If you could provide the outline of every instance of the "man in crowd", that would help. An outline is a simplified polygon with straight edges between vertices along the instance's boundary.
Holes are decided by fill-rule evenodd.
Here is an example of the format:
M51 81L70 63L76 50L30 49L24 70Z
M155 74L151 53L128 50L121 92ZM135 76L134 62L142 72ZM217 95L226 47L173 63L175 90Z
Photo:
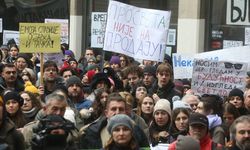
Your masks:
M250 116L245 115L236 119L233 123L230 128L230 133L232 136L233 145L228 149L231 150L249 150L250 148Z
M145 66L143 70L143 83L147 88L147 89L151 88L153 84L156 79L155 76L156 70L155 66L148 65L150 66Z
M66 109L67 104L67 100L61 95L54 93L52 93L46 96L46 98L45 105L43 109L45 116L41 118L42 119L30 123L24 126L23 130L23 134L25 139L25 145L27 149L31 149L33 138L34 140L34 135L39 133L41 129L39 128L43 126L43 119L48 119L47 116L53 115L57 115L63 117ZM79 135L78 136L78 131L72 127L72 129L66 134L68 134L66 138L67 138L67 143L70 145L75 147L76 142L77 143ZM55 138L58 137L60 138L61 132L61 130L58 131L56 128L54 132L53 129L47 134L51 134L55 135ZM65 120L65 123L69 124L72 122ZM60 144L62 143L57 143Z
M14 64L8 63L10 64L5 64L3 67L3 68L0 79L0 93L2 93L6 88L15 90L16 92L20 92L24 90L24 84L23 80L19 79L17 75L17 70Z
M59 71L56 63L53 61L47 60L44 64L44 82L43 86L42 84L40 85L39 83L39 94L43 97L44 97L49 94L53 92L56 87L59 87L64 85L64 79L58 76L58 71Z
M118 94L120 93L113 93L111 94L110 94L107 101L105 110L104 111L105 115L103 116L99 119L91 124L86 126L83 130L83 134L81 140L81 148L86 149L99 149L103 147L107 144L109 137L110 139L110 135L108 132L107 127L107 123L111 117L117 114L126 114L126 103L124 99ZM143 131L136 124L133 134L140 147L147 147L148 143L147 138Z

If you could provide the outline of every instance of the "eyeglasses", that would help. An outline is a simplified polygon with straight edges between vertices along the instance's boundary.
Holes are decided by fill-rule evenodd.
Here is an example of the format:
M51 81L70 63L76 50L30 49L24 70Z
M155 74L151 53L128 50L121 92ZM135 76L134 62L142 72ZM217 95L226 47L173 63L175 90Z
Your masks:
M237 70L240 70L242 68L243 64L239 64L239 63L234 64L229 62L224 62L225 68L229 69L234 68Z

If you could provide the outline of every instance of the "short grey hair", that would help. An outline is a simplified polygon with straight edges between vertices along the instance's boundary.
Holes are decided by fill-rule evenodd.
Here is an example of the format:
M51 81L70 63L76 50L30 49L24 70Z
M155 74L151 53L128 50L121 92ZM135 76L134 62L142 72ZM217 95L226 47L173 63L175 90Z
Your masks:
M64 96L61 95L54 92L50 94L45 97L45 104L48 105L53 101L58 101L65 102L67 105L67 101Z
M188 102L186 100L192 97L193 98L194 98L199 102L200 101L198 97L195 95L190 94L186 94L186 95L182 97L181 101L186 102Z
M236 129L236 125L239 123L247 122L250 123L250 116L248 115L245 115L241 116L235 120L234 121L230 128L230 135L232 136L232 140L235 141Z

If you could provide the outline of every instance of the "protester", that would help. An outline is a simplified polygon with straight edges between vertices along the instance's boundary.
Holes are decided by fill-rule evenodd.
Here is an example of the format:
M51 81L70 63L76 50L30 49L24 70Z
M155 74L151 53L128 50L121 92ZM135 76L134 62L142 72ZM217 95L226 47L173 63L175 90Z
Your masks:
M184 102L185 102L190 105L191 109L192 107L192 112L195 112L197 108L197 106L200 100L199 100L197 96L190 94L185 94L187 95L183 96L181 100Z
M233 104L237 108L240 113L240 115L246 115L248 114L248 110L244 107L244 92L241 90L237 88L232 89L229 93L228 98L228 102Z
M137 112L138 115L142 117L148 126L149 126L151 122L153 119L154 103L154 101L152 97L151 96L147 96L142 99L144 100L139 101L136 112Z
M40 109L42 109L42 105L39 99L37 99L36 95L30 92L21 92L20 95L23 99L23 104L21 108L24 115L25 119L27 122L28 123L34 121L37 114Z
M249 150L250 148L250 116L248 115L249 116L244 115L236 119L233 123L230 128L230 132L232 139L232 145L229 146L229 150Z
M118 114L114 116L110 118L110 119L107 126L108 131L111 135L111 137L108 142L108 143L104 148L104 150L127 150L139 150L139 145L133 135L134 126L133 121L126 115L122 114Z
M81 144L81 148L86 149L98 149L104 147L107 143L109 139L111 136L108 132L107 128L107 124L110 118L115 115L120 114L126 114L126 104L125 100L121 97L119 93L113 93L111 94L110 94L107 100L106 106L104 111L105 115L100 118L96 121L84 127L82 130ZM147 138L143 131L139 127L135 125L134 131L133 134L140 147L147 147L148 143Z
M157 101L154 107L153 117L155 118L153 120L149 127L149 131L150 137L149 136L150 143L153 147L159 144L160 143L168 143L168 144L174 141L173 137L169 134L169 132L171 121L171 112L170 103L165 99L161 99Z
M25 143L26 149L31 149L32 145L33 136L34 134L38 134L43 130L39 127L43 127L43 120L47 121L46 120L47 116L52 115L56 115L61 116L63 117L66 110L67 104L67 100L61 95L53 93L52 93L47 96L46 95L45 105L43 108L44 112L44 116L38 120L36 121L31 122L28 124L24 126L23 130L22 134L23 133L25 139ZM74 147L77 144L79 135L78 131L74 128L70 128L68 133L67 136L67 145ZM49 130L52 131L45 134L54 134L50 132L55 132L55 137L56 138L59 133L60 135L61 130L59 131L58 131ZM74 124L69 121L63 120L66 122L64 123ZM62 146L59 144L64 144L62 143L57 143L60 148ZM60 138L61 136L59 135L59 137ZM58 128L54 129L56 130ZM54 138L50 139L51 140ZM40 141L43 142L45 141Z
M222 99L217 95L211 95L205 94L201 96L201 99L197 107L196 112L200 113L206 116L207 116L209 123L208 129L214 142L219 143L223 145L225 144L225 134L223 129L221 125L222 125L222 119L221 119L223 107L222 106Z
M1 96L0 99L0 144L1 150L23 150L25 149L24 142L24 138L22 134L18 131L16 129L15 125L7 116L5 108L5 104Z
M5 108L7 116L13 121L17 129L18 128L23 128L24 126L27 122L23 113L21 108L23 104L23 98L16 92L9 90L4 93L3 98L5 104Z
M170 134L175 140L180 135L187 135L188 133L188 126L189 114L189 110L185 108L177 108L173 110L172 115L172 119L170 131L171 131Z
M244 103L245 107L248 111L248 114L250 114L250 88L248 89L246 89L244 93Z
M173 82L173 71L171 66L167 63L161 63L157 68L156 72L157 80L153 85L149 92L153 97L155 101L156 101L161 98L168 100L170 103L171 108L173 107L172 102L172 98L175 96L179 97L180 100L181 94L182 93L178 93L175 89L175 86Z

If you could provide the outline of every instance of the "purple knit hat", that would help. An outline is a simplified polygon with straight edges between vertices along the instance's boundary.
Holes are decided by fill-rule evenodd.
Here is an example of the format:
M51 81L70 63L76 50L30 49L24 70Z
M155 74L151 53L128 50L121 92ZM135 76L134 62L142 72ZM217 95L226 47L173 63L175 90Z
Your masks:
M112 64L120 64L120 60L119 56L112 56L109 63Z

